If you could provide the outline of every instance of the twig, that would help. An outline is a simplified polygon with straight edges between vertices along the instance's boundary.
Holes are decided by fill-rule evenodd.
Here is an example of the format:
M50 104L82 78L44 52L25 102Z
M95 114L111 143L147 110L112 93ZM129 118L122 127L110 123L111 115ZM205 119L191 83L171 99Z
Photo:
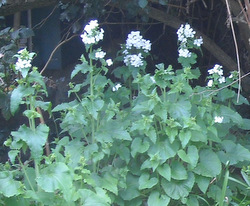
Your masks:
M40 21L39 23L35 25L32 29L37 29L38 26L38 29L42 27L49 19L52 15L57 7L58 6L55 6L48 16Z
M59 43L54 49L51 53L49 58L45 65L41 71L40 74L42 74L47 67L51 60L53 56L59 47L65 43L69 41L75 37L79 35L78 34L74 34L76 35L73 35L69 38Z
M248 14L249 13L247 10L248 13L246 13L246 11L245 12L242 4L240 0L238 0L238 2L241 8L243 14L249 27L250 27L250 24ZM246 7L247 9L247 6ZM241 12L240 11L240 13L241 13Z
M203 94L207 92L211 92L207 95L209 96L216 92L217 92L231 86L232 85L238 82L239 81L241 80L239 79L238 79L234 81L229 84L217 89L213 90L205 90L201 92L197 93L194 93L189 96L198 95L199 95ZM245 74L240 77L242 79L249 75L250 75L250 72L249 72Z
M237 102L239 102L240 95L241 85L241 72L240 63L239 54L237 42L235 32L233 23L232 18L231 12L229 6L228 0L226 0L227 11L228 13L230 23L233 36L235 47L236 52L237 64L239 80L239 85L237 98Z

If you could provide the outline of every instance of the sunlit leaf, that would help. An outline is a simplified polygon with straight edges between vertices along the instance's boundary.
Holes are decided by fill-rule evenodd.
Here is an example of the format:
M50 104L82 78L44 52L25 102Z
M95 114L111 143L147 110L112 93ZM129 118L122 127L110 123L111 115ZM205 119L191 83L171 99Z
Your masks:
M195 180L193 173L189 172L188 174L188 178L186 180L182 180L180 181L174 180L170 181L170 182L164 179L162 182L162 187L168 196L173 199L177 200L188 196L191 191L194 184Z
M78 191L80 195L81 201L82 204L80 205L87 206L108 206L111 204L108 204L108 200L106 200L103 198L99 196L94 192L88 189L81 189Z
M7 197L11 197L12 196L21 194L21 183L18 181L14 180L12 174L10 172L6 171L2 172L0 172L0 193Z
M69 169L64 163L59 163L61 162L57 163L54 163L45 168L41 169L39 177L37 178L37 182L40 188L41 187L44 191L49 192L54 192L59 189L60 190L64 191L64 192L68 190L72 187L72 179L70 174Z
M135 138L132 143L131 146L131 153L132 157L136 157L134 156L138 153L142 153L146 152L149 148L149 142L145 141L141 141L143 140L140 138Z
M157 167L157 170L161 176L165 178L166 180L170 181L171 179L171 169L169 165L165 163L166 164L160 165L162 166Z
M170 166L171 168L171 177L174 179L179 180L183 180L187 179L188 175L186 170L182 163L177 161L173 161Z
M139 181L139 189L141 190L149 188L151 188L157 184L158 183L158 179L155 177L150 178L150 175L148 173L144 173L140 176Z
M29 95L33 94L34 90L35 89L30 87L26 88L25 86L21 85L18 86L18 87L13 90L10 98L10 109L12 114L16 114L14 113L18 110L19 106L22 102L22 98Z
M223 150L219 151L218 154L218 155L223 163L225 164L228 160L230 165L233 165L243 161L250 161L250 151L246 148L239 144L235 144L233 141L229 140L224 140L222 143Z
M200 151L200 160L197 166L194 171L195 172L200 175L207 177L215 177L221 173L222 165L221 167L221 162L216 154L210 149L204 149Z
M148 206L167 206L169 204L170 200L170 198L168 196L164 195L160 195L158 191L152 191L148 199Z
M49 127L44 124L39 124L34 130L30 128L25 125L23 125L16 131L11 133L14 138L14 140L18 142L20 140L26 142L29 147L31 151L31 154L33 158L37 159L41 158L43 151L43 147L45 144L48 136L49 128Z

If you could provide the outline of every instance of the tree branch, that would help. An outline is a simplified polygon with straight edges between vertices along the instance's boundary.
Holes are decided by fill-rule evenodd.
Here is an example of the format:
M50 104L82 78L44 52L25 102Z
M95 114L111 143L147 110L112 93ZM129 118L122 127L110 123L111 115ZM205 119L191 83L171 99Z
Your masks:
M44 7L49 6L56 5L61 0L7 0L7 3L4 5L0 7L0 16L4 16L11 15L17 12L21 11L25 11L31 9ZM64 0L61 2L65 3L70 2L70 0Z
M207 36L202 33L203 32L197 31L195 28L196 33L198 36L202 36L203 40L203 45L221 64L229 70L232 71L237 71L237 64L232 59L229 55L228 55L216 44ZM149 13L148 11L148 16L151 18L161 22L173 28L178 29L179 29L180 25L186 23L175 17L165 13L162 11L158 9L156 9L152 7L148 7ZM243 87L245 91L250 92L250 78L246 77L242 82L243 83ZM245 74L242 70L241 73L243 75Z

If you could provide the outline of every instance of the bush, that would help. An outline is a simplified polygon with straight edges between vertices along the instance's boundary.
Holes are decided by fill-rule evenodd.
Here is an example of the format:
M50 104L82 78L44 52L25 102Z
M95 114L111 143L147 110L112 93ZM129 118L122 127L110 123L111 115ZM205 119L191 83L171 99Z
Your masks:
M52 111L61 113L60 123L61 131L61 138L55 138L51 145L51 153L43 154L50 128L44 124L36 124L36 119L42 117L39 109L50 112L51 104L38 99L41 94L46 95L46 90L42 77L34 67L30 72L33 54L23 50L18 53L14 71L19 75L18 85L13 91L11 97L11 112L15 112L21 103L28 106L24 114L29 119L29 126L23 125L4 143L10 147L9 157L11 161L1 165L0 180L0 190L2 205L93 205L97 206L112 205L146 205L150 206L163 205L226 205L230 204L241 205L248 198L249 176L246 166L242 172L245 183L234 175L233 169L249 165L250 155L247 134L244 130L249 130L249 121L236 112L233 106L248 103L242 95L236 103L237 73L225 78L221 66L217 65L209 70L208 85L204 87L191 84L200 76L199 68L193 69L197 56L194 52L201 47L202 38L195 38L195 33L188 24L181 26L177 33L179 42L179 62L183 68L176 70L163 64L157 64L154 75L146 74L146 58L151 48L151 43L143 38L138 31L131 32L116 61L120 65L124 62L125 66L117 66L113 73L119 82L114 83L107 77L108 69L113 63L112 59L105 60L105 52L96 46L103 37L104 31L100 29L95 19L85 26L82 36L88 56L81 55L81 63L76 66L72 73L72 79L79 73L85 74L86 78L79 84L70 83L69 95L76 97L73 101L58 105ZM24 162L19 155L28 151L31 157ZM234 131L243 131L244 136L240 138Z

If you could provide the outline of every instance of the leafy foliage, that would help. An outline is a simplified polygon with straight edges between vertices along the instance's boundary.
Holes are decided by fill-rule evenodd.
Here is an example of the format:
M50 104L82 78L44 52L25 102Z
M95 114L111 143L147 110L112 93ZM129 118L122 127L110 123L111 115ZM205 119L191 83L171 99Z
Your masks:
M51 153L44 156L42 152L46 144L49 128L43 124L36 125L35 120L41 117L41 113L36 111L37 106L49 111L49 104L37 99L40 93L46 95L46 90L40 74L34 69L26 68L25 72L13 70L22 74L11 96L11 110L13 114L21 104L28 106L24 114L29 119L29 126L23 125L16 131L12 131L12 138L4 143L11 148L9 155L11 162L1 166L0 179L0 194L4 197L3 201L26 201L27 205L95 205L99 206L114 205L201 205L204 201L207 205L224 204L225 196L231 204L236 204L234 196L249 188L249 172L245 166L241 173L246 184L233 177L233 173L229 173L229 166L237 168L249 163L249 145L240 144L239 140L231 133L230 128L248 129L246 122L235 110L232 103L237 94L233 90L228 98L228 92L223 93L220 84L216 84L216 90L212 93L209 87L191 86L192 81L199 78L200 74L199 69L191 69L196 60L194 56L179 58L182 67L175 70L169 65L166 69L164 64L157 64L154 76L146 73L146 63L144 56L140 55L140 66L136 67L132 65L117 67L113 74L120 83L113 83L107 76L108 64L104 57L100 58L95 54L102 49L95 49L97 42L87 44L86 48L88 56L82 55L81 62L72 73L72 78L80 73L85 74L85 79L79 83L70 83L69 95L76 97L71 101L57 106L52 110L61 114L60 120L61 134L60 138L53 138ZM26 159L35 165L24 163L19 156L21 152L25 153L29 151L31 155ZM119 52L122 56L116 59L124 59L126 52ZM24 51L18 58L24 57L29 54ZM147 1L140 1L142 8ZM236 186L230 185L230 181L237 183ZM245 198L250 196L245 192ZM94 34L90 32L88 38ZM94 29L98 29L95 23ZM240 155L232 155L236 152Z

